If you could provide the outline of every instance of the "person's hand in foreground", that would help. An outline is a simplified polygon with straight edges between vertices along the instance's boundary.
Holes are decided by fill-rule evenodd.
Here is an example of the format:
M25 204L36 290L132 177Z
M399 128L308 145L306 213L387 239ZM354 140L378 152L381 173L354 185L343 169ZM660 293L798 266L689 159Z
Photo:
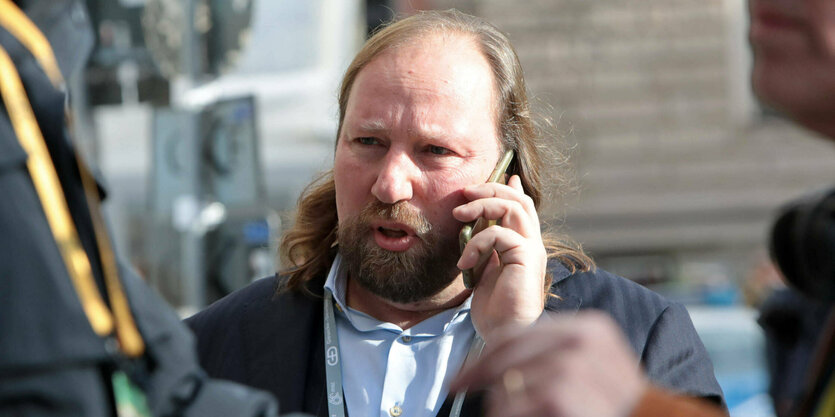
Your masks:
M638 362L615 323L605 314L594 312L584 312L572 317L556 317L529 327L500 329L488 344L478 361L465 368L452 383L451 391L487 389L488 395L486 403L488 416L514 417L529 416L549 416L572 417L586 416L607 417L623 417L629 415L648 387Z

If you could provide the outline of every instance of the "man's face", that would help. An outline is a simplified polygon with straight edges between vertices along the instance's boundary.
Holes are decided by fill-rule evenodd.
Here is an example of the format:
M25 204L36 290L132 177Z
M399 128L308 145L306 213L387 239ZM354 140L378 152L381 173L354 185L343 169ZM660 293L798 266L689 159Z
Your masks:
M450 284L459 275L455 265L459 256L457 238L461 224L452 217L452 209L466 202L461 192L463 187L485 181L500 156L493 82L490 68L472 40L459 36L429 36L385 52L375 58L360 71L352 87L335 153L334 172L339 229L339 246L350 275L368 290L385 299L402 303L417 301L435 294Z
M755 92L763 101L788 114L798 121L814 129L820 129L820 123L831 124L835 109L835 3L831 0L749 0L751 22L749 35L754 55L752 81Z

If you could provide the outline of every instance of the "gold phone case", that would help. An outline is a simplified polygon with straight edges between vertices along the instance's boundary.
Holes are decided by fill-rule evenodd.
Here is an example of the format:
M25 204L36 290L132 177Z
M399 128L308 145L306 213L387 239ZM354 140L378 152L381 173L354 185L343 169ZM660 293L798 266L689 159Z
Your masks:
M469 223L463 226L459 234L459 244L461 254L465 247L472 237L475 229L481 230L497 222L491 221L487 222L484 218L480 218L475 221ZM488 178L487 183L500 181L507 170L514 156L514 150L508 150L498 162L496 166ZM463 275L463 281L466 288L472 288L478 283L474 281L474 270L471 268L462 271ZM483 225L486 221L487 225Z

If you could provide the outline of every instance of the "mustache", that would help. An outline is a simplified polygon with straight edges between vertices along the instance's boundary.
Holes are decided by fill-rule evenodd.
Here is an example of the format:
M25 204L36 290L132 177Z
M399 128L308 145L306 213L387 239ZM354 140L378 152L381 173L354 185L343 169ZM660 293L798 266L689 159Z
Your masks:
M376 220L383 220L401 223L413 229L416 235L424 241L433 228L431 222L416 209L404 201L401 201L394 204L386 204L376 200L362 209L358 217L358 221L362 224L369 224Z

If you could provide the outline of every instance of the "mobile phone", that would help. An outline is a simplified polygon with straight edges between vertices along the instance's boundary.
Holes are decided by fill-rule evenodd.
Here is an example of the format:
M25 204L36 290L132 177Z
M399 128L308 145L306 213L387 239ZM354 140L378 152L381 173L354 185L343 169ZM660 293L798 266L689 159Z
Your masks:
M483 218L480 218L475 221L469 223L463 226L459 234L459 244L461 254L465 247L472 237L475 230L479 231L491 225L496 224L496 221L488 221ZM500 159L486 182L498 182L503 179L514 156L514 150L508 150ZM477 283L475 280L473 267L462 271L463 281L466 288L473 288Z

